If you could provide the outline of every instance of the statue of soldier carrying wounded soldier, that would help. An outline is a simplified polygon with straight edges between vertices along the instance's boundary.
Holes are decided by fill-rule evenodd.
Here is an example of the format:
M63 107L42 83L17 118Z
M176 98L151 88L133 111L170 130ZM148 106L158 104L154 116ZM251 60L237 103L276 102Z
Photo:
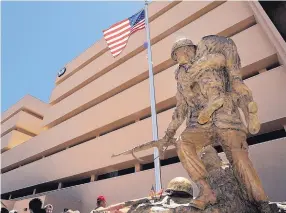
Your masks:
M249 158L248 149L246 138L247 133L255 134L259 132L260 128L260 124L257 116L258 108L252 97L252 93L244 83L240 74L241 66L240 58L235 44L232 39L220 36L211 35L202 38L198 45L194 45L191 40L186 38L176 41L172 49L171 58L178 63L178 67L175 72L175 77L177 81L176 107L165 135L161 140L141 145L119 155L132 153L156 146L162 152L164 148L172 144L176 146L179 159L192 180L196 183L200 190L198 197L189 201L193 206L201 210L205 209L210 205L215 205L217 202L217 195L209 184L210 175L207 170L205 165L199 155L204 148L210 145L221 145L224 152L231 165L234 174L239 184L244 190L247 196L247 200L255 204L259 208L261 212L271 212L268 202L268 198L262 186L262 184ZM185 119L187 123L186 128L177 140L174 139L174 135ZM243 115L247 125L245 127L242 117ZM240 115L239 107L244 114Z

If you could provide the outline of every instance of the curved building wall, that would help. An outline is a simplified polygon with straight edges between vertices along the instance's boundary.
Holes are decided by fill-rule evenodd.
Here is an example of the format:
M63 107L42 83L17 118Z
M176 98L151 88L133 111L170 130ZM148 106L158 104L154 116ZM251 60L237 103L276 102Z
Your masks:
M75 207L84 211L90 211L95 205L96 195L105 194L110 203L118 202L148 195L151 186L154 182L154 172L152 168L152 149L137 155L146 161L142 166L130 156L111 158L111 154L120 152L152 139L149 94L148 69L146 50L143 46L145 39L145 31L143 30L131 36L126 48L119 57L114 59L109 52L103 39L96 43L82 54L66 65L67 71L62 77L56 79L55 87L52 92L49 106L45 111L41 125L41 133L2 154L2 193L16 201L35 196L44 195L49 202L60 206L59 202L72 203L75 199L78 203ZM249 138L250 148L251 157L265 187L266 191L272 200L283 200L286 196L284 188L275 186L286 178L285 151L286 98L285 91L286 70L281 57L281 51L269 36L248 2L203 2L155 2L150 5L150 22L154 71L155 75L156 108L158 112L159 137L162 137L174 111L176 87L174 76L175 64L170 58L170 50L174 41L181 36L187 36L197 43L204 35L215 34L229 36L235 41L242 61L242 74L245 82L253 92L254 98L259 106L259 115L262 125L259 135ZM178 161L174 147L170 147L167 153L165 164L162 168L163 186L174 176L187 176ZM13 112L17 107L7 116L6 126L13 117ZM185 128L183 124L177 134Z
M43 118L48 108L48 104L45 103L29 95L28 94L2 114L1 121L1 153L11 149L23 143L33 137L39 134L43 131Z

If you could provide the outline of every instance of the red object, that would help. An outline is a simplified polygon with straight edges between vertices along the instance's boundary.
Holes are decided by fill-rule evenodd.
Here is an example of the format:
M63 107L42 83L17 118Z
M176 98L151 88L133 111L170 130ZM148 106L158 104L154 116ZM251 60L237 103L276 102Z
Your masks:
M104 196L99 196L97 199L97 201L106 201Z

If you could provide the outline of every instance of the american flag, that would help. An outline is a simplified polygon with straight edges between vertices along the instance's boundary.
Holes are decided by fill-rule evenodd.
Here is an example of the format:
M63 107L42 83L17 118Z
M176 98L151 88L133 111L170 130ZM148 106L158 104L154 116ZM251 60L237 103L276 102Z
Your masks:
M113 57L115 57L119 55L123 50L127 44L129 38L131 34L135 33L137 31L145 28L145 12L143 8L141 11L130 17L113 25L109 28L103 31L104 37L110 50Z

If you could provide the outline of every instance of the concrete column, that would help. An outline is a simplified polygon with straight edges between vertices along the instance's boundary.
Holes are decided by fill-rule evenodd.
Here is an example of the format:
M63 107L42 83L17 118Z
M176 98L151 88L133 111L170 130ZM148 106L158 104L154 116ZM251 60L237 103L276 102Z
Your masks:
M37 194L36 193L36 187L33 191L33 195Z
M69 145L68 147L65 148L68 149L69 149Z
M58 185L58 189L61 189L62 187L62 185L61 181Z
M140 172L142 168L142 165L140 163L136 163L135 166L135 172Z
M286 123L284 126L284 130L286 131Z
M262 73L263 73L267 71L266 69L263 69L258 71L260 75Z
M9 201L12 197L12 194L9 195Z
M97 176L94 174L92 174L91 177L90 182L94 182L96 180Z

